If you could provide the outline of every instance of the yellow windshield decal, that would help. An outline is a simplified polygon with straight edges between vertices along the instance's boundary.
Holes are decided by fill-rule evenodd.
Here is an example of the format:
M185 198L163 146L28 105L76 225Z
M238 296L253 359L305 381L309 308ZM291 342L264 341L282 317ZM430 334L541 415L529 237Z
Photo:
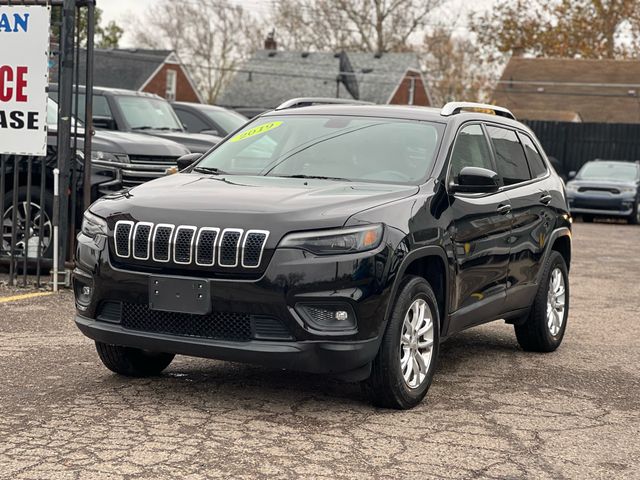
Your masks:
M235 142L240 141L245 139L268 131L276 128L282 124L282 121L274 121L250 129L240 133L234 136L230 141Z

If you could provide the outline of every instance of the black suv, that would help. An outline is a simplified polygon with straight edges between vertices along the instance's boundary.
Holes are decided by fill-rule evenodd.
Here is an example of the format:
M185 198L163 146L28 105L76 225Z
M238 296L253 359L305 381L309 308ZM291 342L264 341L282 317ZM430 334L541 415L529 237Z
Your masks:
M563 184L551 168L534 134L501 107L462 103L449 103L442 109L415 107L336 104L315 105L319 100L293 99L249 123L181 172L96 201L87 212L79 235L74 283L77 310L76 323L84 334L95 340L101 361L114 372L134 376L159 374L178 353L319 373L330 373L352 381L363 381L377 405L408 409L421 401L431 383L441 341L461 330L500 318L514 325L518 341L525 350L549 352L557 349L565 333L569 304L568 270L571 257L571 224Z

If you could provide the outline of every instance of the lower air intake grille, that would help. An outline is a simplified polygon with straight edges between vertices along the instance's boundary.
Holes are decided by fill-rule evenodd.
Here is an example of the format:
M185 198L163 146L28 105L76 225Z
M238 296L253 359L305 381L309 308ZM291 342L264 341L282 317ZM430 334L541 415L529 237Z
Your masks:
M141 331L174 335L233 341L249 341L251 337L251 318L249 314L226 312L216 312L206 315L198 315L150 310L147 305L123 303L121 324L124 328Z

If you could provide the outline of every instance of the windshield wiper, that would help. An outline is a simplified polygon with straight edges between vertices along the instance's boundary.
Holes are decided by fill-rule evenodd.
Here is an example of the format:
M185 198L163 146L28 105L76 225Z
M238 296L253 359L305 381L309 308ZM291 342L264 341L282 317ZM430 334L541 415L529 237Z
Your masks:
M142 126L138 127L132 128L132 130L147 130L156 129L155 127L149 126Z
M205 173L217 175L226 174L228 173L224 171L214 167L207 167L199 166L201 167L196 167L192 170L199 173Z
M279 177L286 178L291 178L312 179L332 180L343 181L352 181L350 180L345 178L337 177L323 176L309 175L297 174L295 175L285 176L281 176Z

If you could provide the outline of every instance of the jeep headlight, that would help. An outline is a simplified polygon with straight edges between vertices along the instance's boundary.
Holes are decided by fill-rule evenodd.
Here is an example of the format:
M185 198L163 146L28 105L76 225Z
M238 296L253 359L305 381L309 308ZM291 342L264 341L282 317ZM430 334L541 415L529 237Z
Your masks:
M567 183L566 186L566 191L569 192L577 192L578 190L578 186L573 183Z
M635 188L637 187L621 187L620 190L621 193L633 193L635 194L637 189Z
M91 156L91 161L98 161L116 163L129 163L129 159L128 155L124 154L116 154L108 152L98 151L92 151Z
M279 246L285 248L295 248L305 250L317 255L321 255L344 254L368 251L377 248L381 243L384 229L382 224L377 224L365 226L351 227L342 229L328 230L288 234L281 242Z
M87 210L84 214L82 223L81 228L81 232L88 237L94 238L98 235L107 235L107 224L105 220L95 215L88 211Z

